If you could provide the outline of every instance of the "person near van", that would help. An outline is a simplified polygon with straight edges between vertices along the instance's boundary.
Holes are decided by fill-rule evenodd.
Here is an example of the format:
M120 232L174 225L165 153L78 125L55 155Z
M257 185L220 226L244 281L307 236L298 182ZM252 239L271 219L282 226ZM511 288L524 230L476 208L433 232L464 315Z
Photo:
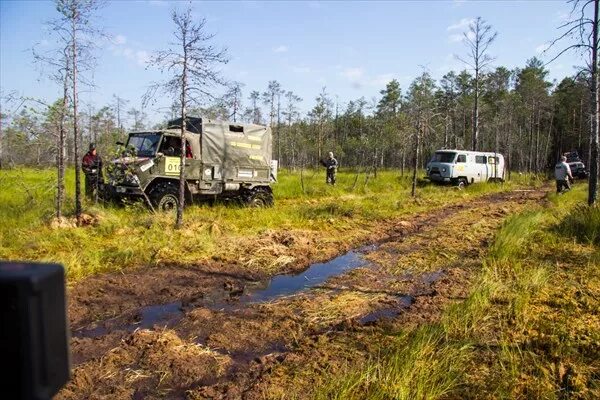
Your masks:
M102 172L102 159L97 153L96 147L94 143L90 143L88 151L83 158L82 163L82 169L85 175L85 193L88 198L92 198L94 194L98 189L100 183L103 183Z
M564 191L570 190L570 182L573 178L569 165L567 163L567 158L564 156L562 156L559 163L556 164L555 169L555 176L557 189L557 193L561 193Z
M326 183L328 184L335 185L336 181L336 176L338 164L338 162L334 157L333 151L328 153L328 158L325 162L326 172Z

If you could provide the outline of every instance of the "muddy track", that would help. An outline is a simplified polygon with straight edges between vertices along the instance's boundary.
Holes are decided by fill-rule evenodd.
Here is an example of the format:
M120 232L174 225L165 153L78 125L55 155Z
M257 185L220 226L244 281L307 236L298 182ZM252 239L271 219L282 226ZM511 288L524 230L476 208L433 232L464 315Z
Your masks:
M171 265L159 268L137 270L127 274L98 276L79 283L70 290L69 310L73 329L72 349L75 365L74 378L58 398L254 398L277 397L275 391L295 387L285 377L315 360L330 363L347 355L349 342L353 354L370 353L367 345L357 345L363 336L391 325L407 326L435 319L448 302L463 298L468 292L469 280L494 232L505 217L527 205L543 201L543 191L515 191L490 195L461 204L383 224L373 234L371 241L352 251L337 249L342 255L332 263L313 266L302 274L273 278L250 274L240 265L225 266L216 261L199 266ZM273 237L293 255L304 249L295 247L296 238L283 234ZM287 273L306 265L307 258L300 258L300 266L288 266ZM457 223L462 227L460 235L455 234ZM302 277L310 283L297 284Z

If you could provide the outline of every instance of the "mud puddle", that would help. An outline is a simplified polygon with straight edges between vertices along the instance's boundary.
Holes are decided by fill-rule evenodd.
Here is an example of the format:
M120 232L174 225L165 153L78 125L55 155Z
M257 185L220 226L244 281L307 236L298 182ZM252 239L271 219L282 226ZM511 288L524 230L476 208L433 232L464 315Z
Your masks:
M363 258L366 253L374 250L376 246L368 246L353 250L324 263L317 263L312 265L306 270L298 274L288 275L278 275L269 280L264 287L247 287L240 296L235 298L235 303L223 308L228 308L242 305L269 302L285 296L289 296L320 285L330 278L340 275L351 270L369 265L369 262Z
M206 296L202 301L184 305L182 301L177 301L165 304L159 304L142 307L135 314L133 323L127 323L127 316L107 320L73 332L73 337L94 338L105 335L113 331L123 331L131 333L137 329L149 329L155 326L174 326L184 317L185 311L189 306L196 307L204 307L217 311L234 311L248 305L269 302L285 296L290 296L320 285L330 278L340 275L351 270L371 264L363 258L369 252L373 251L378 247L374 245L368 245L350 251L327 262L313 264L303 272L296 274L278 275L267 281L256 285L251 284L241 287L226 284L224 289L227 293L224 297L222 292Z

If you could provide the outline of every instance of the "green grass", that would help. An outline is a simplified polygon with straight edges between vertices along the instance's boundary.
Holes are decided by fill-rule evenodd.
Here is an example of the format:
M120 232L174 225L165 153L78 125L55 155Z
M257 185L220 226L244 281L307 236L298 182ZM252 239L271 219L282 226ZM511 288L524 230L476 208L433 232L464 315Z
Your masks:
M582 243L593 243L600 246L600 207L596 205L591 207L586 205L579 205L576 209L565 218L561 222L557 227L557 231L575 238Z
M405 400L418 399L433 399L442 398L452 392L463 373L469 350L469 344L449 343L446 339L446 333L441 325L426 325L411 331L400 334L394 339L392 350L385 351L377 358L368 362L366 367L361 370L348 372L343 378L332 380L329 386L319 389L315 397L317 399L347 399L351 400L368 399L378 400L391 399Z
M197 263L216 257L225 261L237 256L228 251L242 240L260 236L270 231L309 231L327 241L346 243L359 240L380 222L493 192L508 190L530 180L531 176L520 176L518 181L502 184L476 184L461 192L455 188L430 185L419 186L417 198L410 198L410 177L400 177L398 171L380 171L377 177L341 171L338 175L338 184L334 187L326 185L324 171L304 171L302 180L299 172L280 171L279 183L274 185L275 207L267 209L248 209L231 205L192 205L186 208L183 230L173 229L174 214L153 214L140 204L124 207L96 205L84 201L84 211L98 218L95 226L64 228L52 228L50 222L53 218L56 172L49 169L16 169L0 171L0 258L49 261L64 263L70 282L97 273L147 265L160 265L166 263ZM64 212L68 215L73 210L74 174L71 168L67 173L67 200ZM250 266L272 274L278 267L267 261L254 263Z
M600 288L600 251L595 240L599 227L596 208L583 207L587 188L583 184L564 196L549 195L550 207L537 207L508 218L498 233L469 296L463 301L453 304L445 310L440 322L422 325L410 331L400 333L391 346L387 342L381 353L361 366L348 368L342 373L330 378L330 385L317 390L314 398L383 399L462 399L495 398L594 399L600 396Z

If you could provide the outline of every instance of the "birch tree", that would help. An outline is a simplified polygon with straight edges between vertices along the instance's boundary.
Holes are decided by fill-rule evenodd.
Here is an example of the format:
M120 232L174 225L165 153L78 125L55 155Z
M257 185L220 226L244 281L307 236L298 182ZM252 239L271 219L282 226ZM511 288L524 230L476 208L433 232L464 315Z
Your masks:
M149 61L149 65L158 68L161 73L169 73L172 77L165 81L152 84L145 96L144 103L154 99L159 90L168 92L177 100L182 121L180 129L181 146L180 155L179 188L176 221L176 228L181 228L183 221L183 210L185 202L185 157L186 153L185 144L185 136L188 108L194 105L200 105L208 99L216 99L211 90L216 86L221 86L226 84L216 66L228 62L226 49L217 49L210 43L215 36L206 32L206 19L195 22L192 17L192 9L190 5L183 11L172 10L172 20L175 26L173 33L173 40L168 49L156 52Z

